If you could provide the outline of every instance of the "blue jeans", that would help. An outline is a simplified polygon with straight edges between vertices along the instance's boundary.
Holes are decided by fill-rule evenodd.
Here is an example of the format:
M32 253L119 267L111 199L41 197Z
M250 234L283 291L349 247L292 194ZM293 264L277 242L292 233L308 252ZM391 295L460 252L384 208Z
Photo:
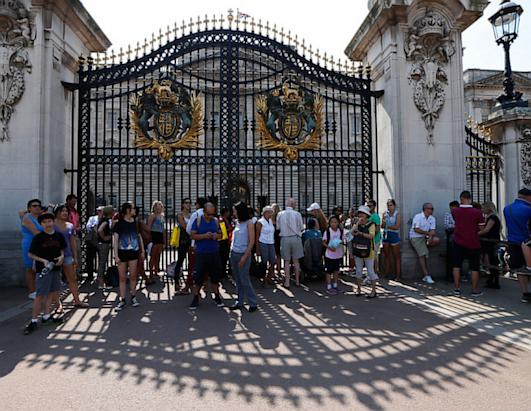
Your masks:
M243 305L245 296L246 296L249 304L252 308L257 306L257 298L249 276L249 272L251 261L251 256L247 259L243 267L240 270L239 262L243 255L243 253L236 253L231 251L230 256L230 262L232 270L232 275L236 282L238 297L237 305Z

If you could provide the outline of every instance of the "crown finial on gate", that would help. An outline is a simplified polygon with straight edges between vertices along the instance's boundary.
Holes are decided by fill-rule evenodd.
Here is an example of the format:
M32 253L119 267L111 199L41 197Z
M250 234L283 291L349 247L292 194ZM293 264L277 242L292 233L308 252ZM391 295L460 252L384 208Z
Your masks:
M155 35L153 31L152 33L152 36L150 42L151 51L153 51L155 47L155 45L154 45L156 41L155 39Z
M372 67L371 65L367 65L365 68L365 72L367 79L371 80Z
M228 11L227 19L229 24L229 28L231 28L232 22L234 19L233 10L231 7Z
M356 73L360 79L361 77L362 79L364 69L363 64L364 63L361 63L357 66Z
M473 121L473 117L470 115L469 114L467 121L468 128L471 129L472 127Z

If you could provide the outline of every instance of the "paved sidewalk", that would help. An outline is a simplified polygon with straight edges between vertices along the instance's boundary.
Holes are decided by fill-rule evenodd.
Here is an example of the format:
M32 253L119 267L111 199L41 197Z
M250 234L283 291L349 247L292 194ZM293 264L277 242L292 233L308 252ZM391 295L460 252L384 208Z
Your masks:
M488 293L479 301L440 294L445 288L441 283L432 288L419 284L387 286L375 301L356 296L345 285L346 293L338 296L327 296L322 283L289 290L280 287L264 289L256 285L260 309L257 313L235 312L216 307L209 298L204 299L196 313L189 310L190 297L174 297L172 281L163 281L139 293L140 308L128 307L119 314L113 311L117 293L103 293L91 288L82 290L93 308L73 310L67 307L67 322L56 327L41 327L31 336L22 336L24 316L20 315L0 324L0 402L3 410L30 410L57 407L56 387L60 387L60 401L75 410L109 409L248 410L448 410L479 409L483 410L518 409L529 401L529 382L531 378L531 355L525 335L529 326L530 306L514 302L513 283L503 282L504 291ZM227 283L222 294L229 305L234 295L234 288Z
M22 287L0 287L0 323L8 320L28 311L32 305L32 300L28 299L28 293L26 288Z

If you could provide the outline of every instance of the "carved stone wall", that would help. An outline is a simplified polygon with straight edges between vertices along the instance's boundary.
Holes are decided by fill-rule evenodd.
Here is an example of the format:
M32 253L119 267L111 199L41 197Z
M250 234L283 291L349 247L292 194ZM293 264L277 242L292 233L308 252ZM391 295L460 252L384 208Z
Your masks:
M31 73L31 66L26 48L32 46L35 38L34 18L20 0L0 0L0 141L9 141L9 134L8 125L16 104L23 95L25 88L24 75L26 71Z
M527 187L531 187L531 126L527 125L522 127L521 132L522 137L520 151L521 173L523 184Z
M406 36L404 47L407 60L411 62L408 79L414 90L413 98L415 105L420 112L428 133L427 140L429 144L434 144L434 126L445 103L446 97L445 89L448 82L448 76L444 68L455 53L455 46L449 35L449 29L445 19L438 13L434 11L427 11L425 15L414 21Z

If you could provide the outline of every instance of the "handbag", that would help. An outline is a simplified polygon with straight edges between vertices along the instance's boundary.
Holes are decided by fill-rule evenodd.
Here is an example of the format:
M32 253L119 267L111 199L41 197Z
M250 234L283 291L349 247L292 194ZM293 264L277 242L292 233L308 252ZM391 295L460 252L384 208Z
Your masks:
M117 266L109 266L104 276L104 281L107 286L110 287L114 288L119 286L119 271Z
M372 247L372 240L358 235L353 237L352 244L352 252L355 257L364 258L368 258L370 255ZM369 228L373 223L368 224L370 225L363 226L359 226L358 229L361 232L367 234L369 233Z
M180 231L181 231L179 226L173 227L170 239L170 246L174 247L178 247L179 246L180 236Z

